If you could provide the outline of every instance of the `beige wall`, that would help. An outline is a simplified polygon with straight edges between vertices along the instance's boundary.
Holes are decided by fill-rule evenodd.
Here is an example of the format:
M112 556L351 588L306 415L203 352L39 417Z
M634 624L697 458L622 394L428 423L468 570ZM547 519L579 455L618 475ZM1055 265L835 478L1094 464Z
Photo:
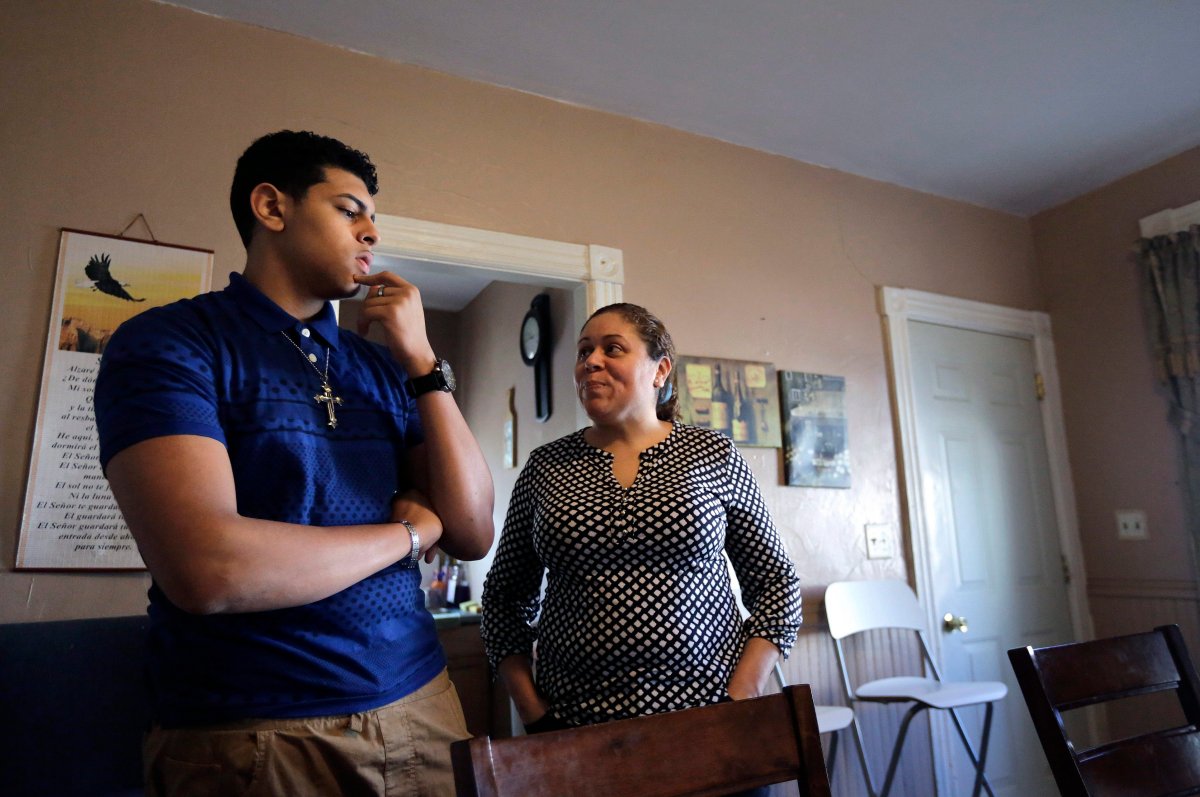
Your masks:
M574 319L571 291L505 283L492 283L459 314L457 331L465 347L461 368L469 391L459 405L476 436L493 475L498 500L494 517L497 535L502 528L508 501L518 474L531 450L580 428L573 393L574 345L581 320ZM551 374L552 388L552 414L546 421L535 420L534 371L522 362L518 347L518 330L535 294L549 294L553 346ZM510 389L515 391L513 404L516 434L516 459L514 468L504 468L503 431ZM491 558L492 554L471 565L473 595L478 599Z
M1200 200L1200 149L1194 149L1031 219L1046 310L1051 314L1063 391L1065 418L1092 611L1097 636L1126 633L1173 621L1180 623L1194 650L1200 649L1200 618L1197 613L1197 584L1192 545L1185 528L1181 446L1167 419L1169 400L1167 388L1155 384L1140 284L1132 253L1142 216ZM1123 541L1117 539L1115 510L1144 509L1148 516L1149 540Z
M459 312L426 310L426 331L435 352L452 362L458 382L455 397L480 446L491 471L498 498L493 518L497 532L502 528L511 492L520 468L532 449L579 429L577 406L573 398L573 359L575 334L581 321L574 318L572 291L497 281L490 284ZM535 420L533 369L524 365L518 351L518 331L533 297L540 293L549 294L552 335L552 415L545 421ZM510 390L514 391L513 406L517 445L515 467L505 468L503 426L508 411ZM476 601L481 597L483 578L490 566L494 550L481 560L467 564L472 596ZM361 304L352 300L341 304L340 325L354 330ZM422 563L423 585L428 587L437 565ZM367 338L383 343L382 332L372 327Z
M777 451L749 448L748 455L810 591L840 577L904 574L902 561L868 562L863 558L863 523L900 523L895 463L876 285L911 287L1025 308L1038 306L1029 225L1020 219L638 122L395 64L139 0L35 3L12 12L1 34L6 112L0 116L6 223L0 233L0 250L12 267L4 300L2 366L9 379L0 414L7 454L1 469L0 544L14 550L52 289L58 227L117 232L142 211L160 240L216 249L216 287L242 265L242 251L225 207L228 182L236 156L257 135L282 127L317 129L371 152L381 169L380 212L580 243L601 243L623 249L627 271L626 296L650 306L670 324L681 352L771 361L781 368L846 375L855 487L844 491L779 487ZM0 621L137 611L146 585L143 575L0 573Z
M627 298L645 304L667 320L682 353L771 361L780 368L845 375L854 487L846 491L780 487L777 450L745 450L812 599L833 579L906 574L903 560L866 561L863 525L900 522L897 470L876 287L882 285L919 289L1027 309L1041 308L1029 223L1021 219L639 122L403 66L140 0L50 0L8 9L1 35L0 173L5 179L0 247L9 281L2 301L0 426L5 452L0 469L0 622L140 612L147 583L144 575L12 572L53 281L59 227L116 233L142 211L160 240L216 250L216 288L242 266L242 251L227 211L226 193L235 158L256 135L284 127L314 129L371 152L381 170L380 212L579 243L599 243L624 250ZM814 634L805 638L788 666L790 679L815 682L819 697L834 698L828 640ZM1120 460L1144 441L1122 441L1105 455ZM537 429L524 417L520 423L522 456ZM469 401L495 402L469 385ZM477 429L481 439L493 439L497 429ZM496 470L499 487L515 474ZM1152 515L1152 531L1169 521Z

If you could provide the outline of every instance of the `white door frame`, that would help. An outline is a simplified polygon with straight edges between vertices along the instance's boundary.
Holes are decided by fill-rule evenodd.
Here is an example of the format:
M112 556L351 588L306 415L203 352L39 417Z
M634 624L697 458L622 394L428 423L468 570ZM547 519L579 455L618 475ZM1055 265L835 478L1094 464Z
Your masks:
M1070 578L1066 588L1072 627L1076 639L1093 639L1093 625L1086 593L1085 574L1072 478L1069 466L1058 376L1049 316L1041 312L1021 310L907 289L880 287L878 297L889 355L899 435L903 485L913 558L913 574L917 593L926 612L929 644L936 662L943 661L942 637L934 599L932 564L929 550L930 532L923 494L921 453L917 446L917 425L908 321L921 321L967 330L1027 339L1032 343L1035 366L1044 384L1044 399L1039 401L1060 546ZM943 762L954 741L946 723L932 723L935 749ZM944 780L938 764L938 782Z
M487 274L501 280L572 289L575 320L580 321L602 306L623 301L624 266L622 250L611 247L570 243L379 213L374 222L380 233L380 241L373 249L377 257L437 263L449 273L459 272L472 275ZM575 412L578 425L586 425L588 420L581 407L576 405Z
M608 246L576 244L410 218L381 214L374 220L382 241L373 249L377 256L443 263L448 269L492 272L499 279L585 288L580 297L585 317L605 305L622 301L624 277L623 252Z

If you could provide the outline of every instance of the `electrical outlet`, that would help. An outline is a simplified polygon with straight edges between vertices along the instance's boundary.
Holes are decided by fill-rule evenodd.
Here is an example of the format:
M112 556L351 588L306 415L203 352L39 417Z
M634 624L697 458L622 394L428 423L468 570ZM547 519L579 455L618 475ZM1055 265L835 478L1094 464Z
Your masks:
M867 547L867 559L889 559L894 555L891 527L889 524L865 524Z
M1148 538L1148 530L1145 512L1141 510L1116 510L1116 515L1118 538L1126 540L1140 540Z

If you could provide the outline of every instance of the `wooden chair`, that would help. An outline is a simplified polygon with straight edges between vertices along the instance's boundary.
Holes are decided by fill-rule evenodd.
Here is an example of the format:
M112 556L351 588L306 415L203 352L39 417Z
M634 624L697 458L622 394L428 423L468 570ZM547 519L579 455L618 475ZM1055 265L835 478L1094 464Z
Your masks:
M850 726L854 721L854 712L849 708L844 706L818 704L814 706L820 736L829 735L829 745L825 760L826 769L831 785L836 761L840 732ZM781 689L788 685L780 663L774 665L774 674L778 684Z
M975 770L974 796L978 797L982 790L994 795L984 771L995 702L1007 696L1006 684L996 681L944 681L930 651L924 632L926 620L915 594L905 582L892 580L864 580L832 583L825 592L825 610L847 698L852 703L912 703L898 730L880 796L886 797L892 787L910 722L921 712L927 710L944 710L948 712ZM930 676L893 676L853 685L842 642L850 636L868 631L894 629L914 632ZM978 754L955 709L977 705L986 706ZM866 759L862 737L856 721L853 726L861 765L871 794L875 794Z
M529 736L497 740L479 737L454 743L451 748L458 797L550 797L598 795L609 797L709 797L795 779L802 797L828 797L830 793L811 693L807 685L788 686L779 694Z
M1200 794L1200 684L1177 625L1166 625L1145 633L1038 648L1028 647L1011 649L1008 655L1057 785L1063 797L1099 797L1110 794L1125 797L1158 797ZM1062 715L1069 710L1134 696L1171 691L1179 701L1184 723L1089 748L1082 747L1069 736Z
M829 735L829 745L825 760L826 767L831 783L836 761L840 732L851 725L854 720L854 712L846 706L816 704L815 709L820 735ZM726 555L726 564L735 601L743 620L750 616L744 604L738 578L732 564ZM782 689L788 685L781 664L777 661L772 669L778 686Z

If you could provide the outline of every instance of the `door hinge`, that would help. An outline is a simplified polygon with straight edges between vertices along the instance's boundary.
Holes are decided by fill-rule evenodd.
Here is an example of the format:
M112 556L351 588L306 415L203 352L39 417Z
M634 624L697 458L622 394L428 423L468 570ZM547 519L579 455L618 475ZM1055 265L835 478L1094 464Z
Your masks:
M1071 584L1071 575L1069 566L1065 554L1060 554L1062 565L1063 583L1067 585Z
M1035 392L1037 400L1041 401L1045 399L1045 385L1043 377L1040 373L1035 373L1034 379L1035 387Z

